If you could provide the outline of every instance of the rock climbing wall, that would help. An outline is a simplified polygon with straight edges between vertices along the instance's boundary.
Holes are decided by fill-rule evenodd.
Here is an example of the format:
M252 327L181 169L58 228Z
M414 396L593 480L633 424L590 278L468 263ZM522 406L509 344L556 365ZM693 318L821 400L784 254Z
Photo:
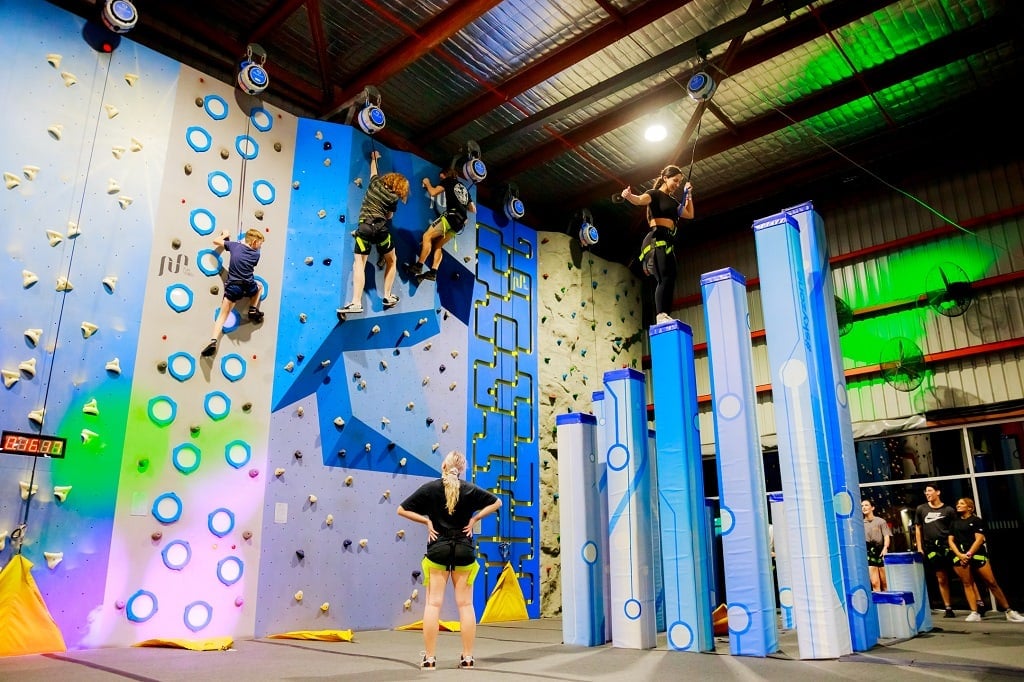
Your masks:
M552 233L541 233L538 269L541 279L538 309L540 366L541 372L539 423L540 448L541 570L544 578L542 593L542 616L557 615L561 610L557 462L556 415L571 412L591 413L592 393L603 389L602 378L605 371L623 367L639 369L646 342L646 328L641 327L642 285L625 266L605 261L585 250L574 236Z
M71 648L124 645L152 638L242 637L298 629L393 627L420 619L423 597L419 565L426 537L394 513L400 500L437 473L442 454L456 447L470 454L472 479L505 497L503 512L482 522L478 537L486 568L476 586L479 611L505 562L514 564L532 616L540 611L537 404L537 234L479 207L479 230L467 229L448 245L437 281L416 285L400 274L395 286L400 305L385 311L381 305L382 274L370 258L363 312L340 324L334 311L350 294L354 222L367 184L373 140L350 127L297 119L124 40L112 55L96 53L81 40L83 22L41 1L0 5L0 28L20 40L3 91L24 93L23 103L0 112L7 143L0 150L6 188L0 196L0 234L6 246L0 306L8 321L0 329L2 428L61 435L69 440L65 459L0 455L0 562L19 550L33 562L42 594ZM262 324L233 313L215 358L201 358L222 294L226 257L211 242L223 228L236 238L250 227L266 234L257 275L265 287ZM437 166L378 146L381 171L407 174L414 192L396 213L394 234L400 263L413 259L433 209L419 186L421 177L437 178ZM456 618L450 602L443 618Z

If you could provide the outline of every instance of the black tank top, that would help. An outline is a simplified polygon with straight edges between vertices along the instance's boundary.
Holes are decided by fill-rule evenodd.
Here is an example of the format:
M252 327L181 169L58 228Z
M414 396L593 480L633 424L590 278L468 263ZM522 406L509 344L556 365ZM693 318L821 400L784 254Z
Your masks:
M679 202L670 195L658 189L651 189L645 193L651 196L651 201L648 207L648 221L657 218L664 218L672 220L674 222L677 220L679 211Z

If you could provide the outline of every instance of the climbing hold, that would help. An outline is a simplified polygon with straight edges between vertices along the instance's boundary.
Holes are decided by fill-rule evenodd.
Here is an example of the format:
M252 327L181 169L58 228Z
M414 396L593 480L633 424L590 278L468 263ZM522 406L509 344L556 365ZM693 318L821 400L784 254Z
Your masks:
M426 317L424 317L419 319L417 325L420 326L424 324L428 321Z
M365 380L361 380L358 385L360 390L365 390L367 386L367 384Z
M407 411L412 411L415 407L415 406L414 402L410 401L407 405L406 407Z
M294 597L295 601L300 602L302 601L304 595L302 590L298 590L294 595Z
M300 313L299 316L299 321L304 324L307 320L308 318L306 314L304 313Z
M162 538L162 532L160 531L154 531L151 535L151 539L155 542L161 540Z
M68 279L62 276L58 278L56 287L56 291L61 292L65 292L73 290L73 286Z
M117 194L121 192L121 188L117 180L110 178L108 181L107 194Z
M120 375L121 371L119 360L116 356L114 359L106 363L105 370L113 374Z
M386 499L390 499L391 491L386 489L382 495L383 499L388 500Z
M20 179L14 173L6 172L4 174L4 179L6 187L9 190L15 188L21 184Z
M53 494L55 499L59 502L63 503L71 490L73 486L68 485L64 486L54 486Z
M351 546L352 542L353 541L349 539L345 539L343 542L343 546L346 550L347 549Z
M385 371L388 367L387 362L381 359L380 364L380 368Z
M327 526L333 526L334 518L332 514L328 514L325 519L325 522Z
M31 358L31 359L24 361L19 364L19 370L30 378L34 378L36 373L36 358Z
M299 548L295 553L297 557L300 561L304 559L305 555L303 550Z
M38 281L38 276L31 272L27 270L23 270L22 274L23 278L23 288L29 288Z
M335 426L339 428L343 428L345 424L345 420L341 417L340 416L335 418L333 422Z
M382 427L386 426L390 424L390 420L386 417L382 417L381 420Z
M436 442L431 446L432 451L435 452L438 450L440 444Z
M453 358L457 358L458 356L458 352L457 350L453 350L452 352L451 350L451 357Z
M421 385L425 386L429 383L430 379L428 376L425 376L422 380Z
M136 138L132 137L130 140L130 145L129 147L132 152L138 152L142 150L143 146L141 142Z
M244 599L240 596L239 596L235 598L234 603L236 607L242 607L244 603Z
M59 141L62 137L63 125L61 124L55 124L50 126L47 130L48 134L54 139Z
M137 82L139 78L139 74L129 73L125 73L124 79L129 86L133 86Z
M457 382L452 382L449 387L450 392L451 391L454 391L457 386Z
M181 240L177 238L174 238L171 242L172 249L176 250L180 249L181 245Z
M399 464L401 467L405 467L407 463L407 459L403 457L399 460Z
M367 547L368 543L368 538L364 538L359 540L359 545L362 549L363 548Z
M122 159L123 155L127 150L124 146L116 145L111 148L112 155L118 160ZM186 164L186 174L191 174L191 166Z
M118 115L119 111L114 105L110 104L105 104L104 107L107 113L108 119L112 119Z
M73 239L81 234L81 230L77 223L73 221L68 221L68 230L66 235L69 239Z
M321 368L325 368L329 366L332 362L328 359L324 359L320 364Z
M20 374L13 370L4 369L2 372L3 381L6 388L11 388L20 378Z
M302 417L304 414L304 408L301 406L299 406L296 411L297 416Z
M317 214L320 219L324 219L326 217L327 213L325 209L320 209L317 213Z
M226 148L221 148L220 151L220 155L222 159L226 160L229 158L230 154L229 150Z
M354 372L353 375L353 379L355 379L357 380L361 378L361 373L357 372Z
M284 368L283 369L288 372L293 372L294 368L294 362L290 361L284 366Z
M293 181L292 185L293 189L298 190L300 186L300 185L299 181L295 180L297 181Z
M352 485L354 480L352 475L350 475L345 478L344 482L346 486L350 486Z
M325 266L330 266L332 262L332 258L327 258L323 259L322 264Z
M147 458L140 458L137 463L137 471L140 473L144 473L148 468L151 461Z
M118 197L118 203L121 209L125 210L132 204L134 200L128 196L123 195Z
M216 285L214 285L210 287L210 294L215 296L219 295L219 287Z
M23 481L19 481L19 485L21 493L21 500L28 500L31 495L35 495L38 490L38 485L33 484L30 489L28 482Z
M365 442L364 448L366 452L370 452L372 448L371 444L368 441L366 444Z
M330 607L328 602L321 603L320 610L325 613L328 612L328 611Z
M418 570L414 570L411 574L414 580L419 578L421 574L422 573Z
M376 334L380 332L380 326L378 325L374 325L371 329L371 333Z
M243 532L243 539L247 541L251 539L253 534L251 531L247 530Z
M308 500L310 504L316 504L318 500L317 496L313 494L308 495Z
M282 150L282 146L280 142L275 142L273 146L275 150L275 151L279 152Z
M442 432L447 432L449 428L449 423L445 423L442 427Z
M295 459L301 459L302 457L302 452L299 450L295 450L297 451L294 451L293 455Z
M156 367L159 373L164 373L167 371L168 365L166 361L158 362Z
M242 408L244 412L248 412L251 411L252 407L252 403L251 402L247 402L243 404Z
M43 552L48 568L55 569L58 564L62 562L63 556L62 552Z
M59 232L52 230L46 230L46 235L48 240L51 247L55 247L63 241L63 235Z
M432 347L432 343L428 343L424 345L424 349L425 351L429 351L431 348Z
M442 373L446 371L446 366L444 365L440 365L439 367L439 371Z
M280 467L275 469L275 477L279 477L283 476L286 470L283 468L281 468Z
M59 68L62 59L62 55L55 53L51 53L46 55L46 61L54 68Z
M45 409L41 408L33 410L28 413L28 419L34 423L41 427L44 419Z
M89 338L98 331L99 327L96 325L85 320L81 325L81 330L84 338Z
M115 603L115 608L119 610L123 610L126 606L126 602L123 600L116 600Z
M429 426L434 422L434 419L431 417L427 417L425 420L426 425Z
M408 599L403 604L405 610L407 610L411 609L411 601L412 600Z
M94 416L98 416L99 411L98 408L98 402L96 398L92 398L84 405L82 410L83 414Z
M250 477L254 479L258 477L259 473L259 470L255 468L251 468L248 473Z
M101 282L105 290L108 294L112 294L115 290L118 279L116 276L107 276Z
M338 456L342 458L346 456L348 450L344 449L340 449L338 452Z
M414 589L411 594L411 598L415 601L418 597L418 589Z
M402 539L405 535L405 531L400 529L396 533L397 538Z
M192 437L198 436L201 430L200 426L196 425L190 425L190 433Z
M98 434L88 429L82 429L80 434L81 442L84 444L88 444L98 436Z

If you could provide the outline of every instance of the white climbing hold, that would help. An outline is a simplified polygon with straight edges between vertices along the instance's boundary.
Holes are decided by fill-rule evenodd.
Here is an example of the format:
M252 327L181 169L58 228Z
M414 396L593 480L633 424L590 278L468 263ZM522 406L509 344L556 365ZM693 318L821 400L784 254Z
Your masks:
M0 534L0 551L3 551L5 548L8 535L8 531L2 531Z
M341 417L340 416L335 418L333 422L335 426L340 428L345 426L345 420Z
M390 419L386 417L381 417L381 422L382 426L386 426L386 425L390 424Z
M404 603L403 605L405 610L407 610L411 609L411 599L407 599Z
M323 165L326 167L330 167L331 163L331 159L328 157L323 160Z
M63 235L59 232L52 230L46 230L46 236L51 247L55 247L63 241Z
M54 139L59 141L62 137L63 128L63 124L54 124L47 128L48 134Z
M294 368L294 361L290 361L284 366L284 370L288 372L293 372Z
M23 278L23 288L29 288L39 280L36 274L32 272L27 270L23 270L22 274Z
M365 442L364 448L366 452L370 452L372 449L371 443L367 442L366 444Z
M0 373L2 373L3 382L6 388L10 388L19 381L20 375L17 371L5 369L2 369Z
M62 276L58 278L56 286L56 291L61 292L65 292L73 290L74 287L66 277Z
M304 595L302 590L298 590L294 595L294 597L295 601L300 602L302 601Z
M143 149L143 145L141 141L136 138L132 137L130 139L130 143L129 147L131 152L138 152Z
M323 134L321 131L317 130L315 133L315 137L318 141L323 139Z
M329 602L325 602L321 604L320 609L324 613L328 612L330 607Z
M317 496L313 494L308 495L308 500L310 504L316 504L318 500Z
M411 336L409 330L403 330L403 334L402 332L403 337L407 338Z
M126 151L126 149L122 146L113 146L112 149L112 154L116 159L120 160Z
M325 368L329 366L332 362L328 359L324 359L320 364L321 364L321 368Z
M425 386L429 383L430 380L429 376L425 376L422 380L422 385Z
M29 482L23 481L19 481L19 485L21 497L22 500L28 500L30 496L35 495L38 491L38 484L33 484L30 489Z
M62 503L66 500L67 496L71 490L73 486L67 485L65 486L54 486L53 495L58 501Z
M64 556L62 552L43 552L48 568L52 570L55 569L58 564L60 564Z
M83 338L89 338L98 331L99 327L96 325L87 321L83 321L81 327Z
M34 423L41 427L43 423L45 412L45 408L41 408L30 411L28 414L28 419Z
M365 390L367 386L367 384L365 380L361 380L359 383L359 387L361 390Z
M325 519L325 522L327 526L333 526L334 518L332 514L328 514Z
M83 444L87 444L99 436L97 433L88 429L82 429L80 435L81 441Z
M18 186L22 183L16 174L8 172L4 172L4 179L6 187L9 190Z
M440 444L436 442L431 446L432 451L435 452L438 450Z
M115 291L118 279L118 276L107 276L102 280L102 284L107 293L111 294Z
M429 351L432 347L432 343L427 343L426 345L425 343L424 349L425 351Z
M324 219L327 215L327 211L324 209L320 209L317 214L320 219Z
M63 80L66 87L71 87L77 83L77 79L75 75L69 72L65 71L60 74Z
M297 407L296 412L297 416L302 417L304 414L304 409L302 406L298 406L300 407Z
M38 166L31 165L27 165L23 167L23 173L26 179L33 181L35 180L37 175L40 170Z
M445 423L442 427L442 432L447 432L449 428L449 423Z
M60 64L62 60L62 55L55 53L50 53L46 55L46 60L54 69L59 68Z
M115 179L111 178L108 181L107 194L116 194L120 193L121 189L119 182Z
M364 538L359 540L359 546L363 548L367 547L368 543L368 538Z
M118 203L121 209L124 210L133 203L133 199L130 197L122 195L123 196L118 197Z
M407 463L407 458L404 458L404 457L399 460L399 463L401 467L405 467Z
M115 117L119 114L119 110L115 106L111 104L105 104L104 107L107 113L108 119L111 119Z
M380 332L380 326L378 325L374 325L371 329L371 333L375 334Z
M380 368L383 369L387 369L388 367L387 362L383 360L381 360L380 363Z
M452 352L451 350L451 356L452 358L456 358L458 356L458 352L457 350L453 350Z
M98 402L96 398L92 398L84 405L82 410L83 414L94 416L98 416L99 412L98 407Z
M314 262L314 260L312 256L308 256L304 259L304 263L308 266L312 265Z
M386 489L382 495L383 499L390 499L391 491Z
M139 80L139 75L134 73L127 73L124 75L124 79L129 86L133 86Z
M450 392L451 391L454 391L457 385L457 383L456 382L452 382L449 387Z
M19 364L19 370L31 378L34 378L36 374L36 358L31 358L31 359L24 361Z
M400 539L404 538L405 534L404 530L401 529L396 532L396 536Z
M415 406L414 402L410 401L407 405L406 407L407 411L412 411L415 407Z
M421 325L426 324L427 320L428 321L426 317L422 317L424 318L420 318L418 322L418 325Z
M348 475L344 481L344 482L346 486L350 486L352 485L354 480L352 475Z
M119 375L121 374L121 370L119 360L116 356L114 359L105 364L105 371Z
M276 477L280 477L284 475L286 469L282 468L276 468L274 473Z
M67 234L67 239L73 239L81 234L81 230L78 224L73 221L68 221Z
M411 598L415 601L418 597L418 589L414 589L411 594Z

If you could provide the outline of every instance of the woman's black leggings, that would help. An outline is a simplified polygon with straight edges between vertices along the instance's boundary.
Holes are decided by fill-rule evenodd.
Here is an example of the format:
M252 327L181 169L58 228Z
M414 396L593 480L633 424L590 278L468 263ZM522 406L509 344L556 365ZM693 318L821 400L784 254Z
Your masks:
M656 315L663 313L671 315L673 309L674 289L677 272L674 250L666 253L666 246L654 249L654 272L656 280L655 301Z

